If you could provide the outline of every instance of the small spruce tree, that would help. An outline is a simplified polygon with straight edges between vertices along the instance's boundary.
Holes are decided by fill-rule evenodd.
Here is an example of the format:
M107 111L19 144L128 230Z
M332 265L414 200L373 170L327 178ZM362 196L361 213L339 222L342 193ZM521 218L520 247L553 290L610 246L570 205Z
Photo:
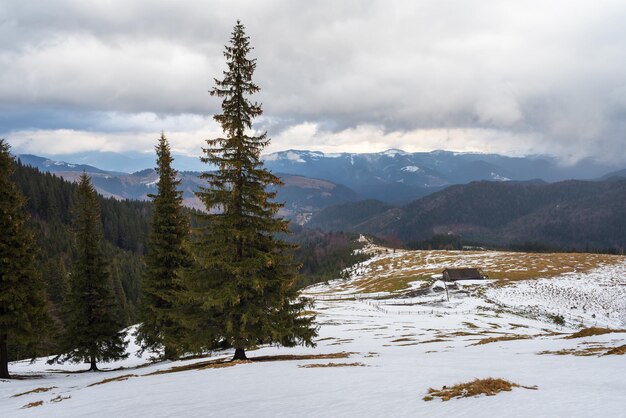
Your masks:
M15 160L10 154L10 147L4 139L0 139L0 378L10 378L8 367L8 343L18 345L34 355L38 344L41 343L52 323L48 313L46 294L46 287L39 272L35 269L37 249L33 236L26 227L27 216L24 207L26 200L18 190L11 178L15 168Z
M140 317L141 322L137 334L143 349L155 352L163 350L163 358L174 359L180 354L181 328L177 316L179 309L178 303L182 289L180 274L182 270L190 265L189 240L189 218L183 211L182 200L182 192L177 189L181 181L176 179L177 173L171 166L173 160L168 142L164 134L162 134L156 147L157 161L156 170L159 176L157 195L150 195L153 200L153 211L148 241L145 272L142 278L142 293Z
M313 345L312 340L316 335L312 317L300 315L310 302L299 298L295 285L298 267L292 260L293 246L279 239L276 235L288 231L288 221L276 216L282 205L274 201L277 193L266 190L271 186L280 186L280 180L263 167L259 154L269 143L266 133L255 135L251 132L253 119L262 113L261 106L247 98L260 90L252 80L257 60L248 58L251 47L243 26L238 20L224 53L228 67L222 80L215 79L215 87L210 91L211 95L223 98L222 113L214 116L224 132L224 137L208 140L201 160L217 168L217 172L207 172L200 175L209 185L197 193L209 213L203 216L203 226L195 231L194 246L195 265L187 276L188 298L198 308L198 312L189 318L194 330L190 335L194 348L209 348L217 342L236 348L234 359L246 359L245 350L260 344L279 344L289 347L298 344Z
M125 336L117 302L113 290L108 266L104 256L100 208L96 192L87 175L83 173L79 181L74 200L75 244L76 258L70 276L70 290L67 303L65 346L69 351L63 356L63 360L88 362L92 371L98 371L97 362L102 361L107 362L127 357Z

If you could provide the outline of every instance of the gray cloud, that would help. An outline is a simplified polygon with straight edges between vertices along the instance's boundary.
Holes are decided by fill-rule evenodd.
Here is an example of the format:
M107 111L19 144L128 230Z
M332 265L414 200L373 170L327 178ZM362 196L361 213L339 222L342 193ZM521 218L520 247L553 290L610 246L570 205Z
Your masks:
M626 104L626 6L620 1L587 2L583 1L422 1L416 2L364 1L261 2L255 1L32 1L25 0L0 4L0 109L3 113L1 134L15 140L59 138L59 129L79 130L82 138L94 131L94 146L101 146L110 138L126 138L167 128L189 139L192 132L214 131L209 118L220 106L206 92L224 67L221 50L237 17L246 24L258 59L257 79L262 88L258 100L263 102L266 117L262 122L282 148L307 144L307 148L354 149L362 140L372 147L449 148L511 152L547 152L572 160L588 156L626 162L620 152L624 143Z

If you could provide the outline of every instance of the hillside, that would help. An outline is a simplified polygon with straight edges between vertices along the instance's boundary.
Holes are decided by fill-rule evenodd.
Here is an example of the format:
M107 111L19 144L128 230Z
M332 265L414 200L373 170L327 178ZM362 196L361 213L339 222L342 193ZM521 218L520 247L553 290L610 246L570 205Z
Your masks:
M61 313L68 287L68 282L73 258L72 207L76 185L65 181L49 173L41 173L36 169L18 164L14 176L18 187L27 199L26 208L30 216L29 225L34 232L40 251L38 262L38 269L43 272L55 317L62 323L63 319ZM151 206L148 202L120 200L100 197L106 257L110 261L112 282L125 323L129 324L136 319L136 311L140 293L139 281L143 267L143 258Z
M43 272L54 316L62 323L61 312L67 289L73 256L72 239L72 206L76 185L50 173L43 173L33 167L18 164L13 178L27 199L26 208L30 216L29 224L41 250L37 267ZM128 325L134 321L141 292L140 283L152 204L148 201L128 200L100 197L100 202L107 257L111 264L112 279L118 297L120 308ZM356 235L343 233L324 233L292 225L292 232L285 238L300 246L295 253L296 261L303 265L299 282L300 287L335 277L345 267L362 259L352 253L358 246L354 243ZM323 196L327 187L333 189L334 185L321 181L309 183L311 179L301 179L295 183L296 193L310 187L312 194L328 199L333 196ZM136 178L150 178L154 174L151 170L136 174ZM339 190L346 197L350 197L348 192ZM293 193L286 184L287 193ZM192 216L192 225L196 222Z
M153 362L146 356L131 356L126 360L108 364L106 373L75 373L85 369L85 365L65 364L46 365L44 357L32 364L26 361L11 363L11 368L25 378L0 384L0 401L5 412L14 417L47 416L79 417L100 415L103 410L113 416L135 417L154 416L227 416L308 417L331 416L352 417L375 416L412 417L416 416L481 418L487 416L528 417L621 417L626 386L620 377L626 372L623 356L626 339L625 257L579 254L565 261L555 255L488 252L395 251L370 245L364 250L374 257L354 268L350 277L305 289L304 294L316 300L311 312L316 314L320 328L316 348L282 348L262 346L250 351L248 361L229 362L233 350L215 352L172 362ZM440 271L444 266L480 264L503 274L498 281L450 283L449 302L443 289L426 271ZM454 385L492 377L519 385L488 396L460 391L445 403L436 396ZM533 265L528 273L514 270L518 265ZM542 264L562 260L542 273ZM131 342L128 352L135 353L138 347ZM385 287L399 289L392 292L381 289ZM408 274L418 275L407 281Z
M114 198L118 200L130 199L137 200L149 200L148 194L155 193L158 176L153 167L130 173L107 171L90 165L69 163L26 154L18 156L22 163L36 168L44 172L50 172L71 182L75 182L82 173L86 172L91 176L93 185L102 196ZM328 206L360 200L360 196L349 188L339 183L286 173L277 173L284 185L278 189L277 200L285 203L285 207L281 211L281 215L301 224L305 224L313 214ZM187 207L198 210L203 210L204 206L194 194L205 184L198 176L202 173L195 171L180 171L179 176L183 193L184 203Z
M330 230L343 229L349 231L397 238L406 243L428 239L436 234L451 234L460 236L466 241L497 245L505 245L532 242L568 249L586 249L623 248L626 243L626 180L596 182L584 181L568 181L550 184L534 182L525 183L511 182L476 182L465 185L452 186L444 190L400 207L390 208L382 212L381 204L362 202L326 209L312 219L310 226ZM368 217L359 216L369 211L372 215Z

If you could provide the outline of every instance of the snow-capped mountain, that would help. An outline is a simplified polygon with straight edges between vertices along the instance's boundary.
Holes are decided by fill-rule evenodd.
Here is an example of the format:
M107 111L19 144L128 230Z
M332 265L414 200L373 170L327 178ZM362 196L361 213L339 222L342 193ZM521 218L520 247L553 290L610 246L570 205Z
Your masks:
M583 160L574 165L564 166L552 157L542 156L520 157L508 157L494 154L460 153L445 151L421 152L411 153L396 149L391 149L383 152L358 154L354 153L326 154L315 151L290 150L264 155L265 164L274 171L324 179L344 184L365 197L392 202L406 201L424 196L452 184L463 184L479 180L500 181L518 180L522 181L540 178L547 181L555 181L569 179L592 179L610 171L610 167L591 160Z
M69 163L32 155L23 154L18 156L22 164L34 167L44 172L50 172L69 181L76 181L83 172L89 175L96 190L103 196L121 199L148 200L150 194L155 193L158 181L158 175L153 167L131 173L127 173L103 170L90 165ZM356 201L362 198L357 193L345 186L326 180L316 179L285 173L278 173L284 185L278 191L278 200L286 204L280 214L302 224L306 223L312 215L324 208L333 205ZM179 175L185 206L201 210L205 208L194 193L205 183L199 177L200 171L180 171Z
M583 160L573 165L563 165L551 156L510 157L493 154L463 153L440 151L411 153L396 149L391 149L380 153L325 153L317 151L289 150L264 155L263 160L268 168L284 177L288 175L306 177L314 183L322 179L330 184L343 185L329 193L335 197L327 200L335 202L338 192L346 196L345 201L364 199L376 199L390 203L405 203L425 196L454 184L464 184L474 181L523 181L541 179L549 182L570 179L597 179L609 172L619 172L623 167L601 164L592 160ZM85 171L94 177L94 183L113 196L125 198L145 198L150 186L154 187L154 174L143 180L141 173L155 163L112 153L93 153L77 156L78 160L47 158L24 154L18 156L23 163L54 173L62 173L65 178ZM183 173L188 172L195 179L198 170L196 161L191 165L191 157L175 156L175 167ZM143 166L132 175L118 171L114 167L137 165L138 161L144 162ZM313 202L318 199L306 194L301 197ZM188 195L193 196L190 179ZM96 164L85 164L86 160ZM320 193L319 198L328 195Z
M70 163L29 154L22 154L18 156L21 163L27 165L37 168L41 171L54 173L59 172L81 172L106 174L110 172L86 164ZM119 173L110 173L114 175Z

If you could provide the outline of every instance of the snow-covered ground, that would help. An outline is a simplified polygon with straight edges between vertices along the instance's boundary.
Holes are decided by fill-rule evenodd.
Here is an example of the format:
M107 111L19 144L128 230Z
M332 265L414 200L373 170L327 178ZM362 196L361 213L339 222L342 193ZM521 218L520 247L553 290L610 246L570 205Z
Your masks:
M450 302L444 299L445 293L436 292L405 298L382 299L346 294L346 282L339 281L309 289L306 293L319 299L315 305L319 327L318 345L314 348L287 348L265 347L249 352L249 357L269 356L266 361L245 363L223 368L198 368L163 374L151 374L171 367L204 363L208 360L232 356L229 352L198 359L150 364L147 358L133 357L107 366L113 371L97 373L72 373L86 369L85 365L48 366L42 359L34 363L19 362L9 365L12 373L32 378L0 382L0 413L2 417L167 417L187 416L192 417L427 417L626 417L626 356L604 354L611 348L626 344L626 332L574 339L563 339L580 324L626 328L625 313L626 263L622 261L586 273L561 275L556 278L516 282L504 287L491 284L471 284L450 292ZM525 386L538 386L537 390L518 388L492 396L427 402L423 400L429 387L438 388L485 377L503 378ZM325 358L293 359L271 356L332 354L347 353L345 358ZM474 345L483 338L517 337L521 339ZM567 325L561 327L548 318L550 314L564 316ZM93 386L100 381L130 374L134 376ZM49 391L14 396L37 388L53 388ZM571 355L562 349L592 354L588 356ZM41 405L23 409L25 405L39 401ZM301 367L332 364L336 367Z
M599 326L615 328L626 328L626 263L620 263L610 266L604 266L586 273L569 273L554 278L524 281L512 286L496 287L488 289L485 294L489 298L505 306L513 308L519 312L524 311L530 314L563 316L567 322L580 324L582 326Z

